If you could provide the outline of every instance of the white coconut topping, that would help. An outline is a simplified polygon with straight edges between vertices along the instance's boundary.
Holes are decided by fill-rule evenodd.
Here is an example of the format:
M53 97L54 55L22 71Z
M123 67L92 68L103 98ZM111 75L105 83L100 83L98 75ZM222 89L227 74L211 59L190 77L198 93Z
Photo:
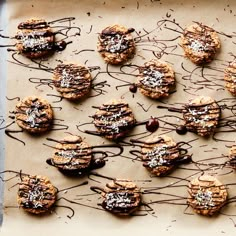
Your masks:
M154 168L158 166L162 166L163 164L167 163L167 159L166 161L163 157L164 156L167 154L167 148L168 146L166 145L162 145L164 146L159 146L155 147L150 151L145 154L147 157L151 158L151 160L147 162L147 163L150 168Z
M109 42L107 46L106 45L106 50L112 53L114 53L119 52L128 48L127 40L126 39L126 35L123 35L117 34L113 36L109 36L108 40L107 41Z
M106 196L106 204L107 208L109 208L111 209L115 207L125 207L130 204L131 204L131 200L128 193L126 192L114 192L110 193L107 193Z
M159 70L155 70L147 69L149 70L145 70L143 73L145 76L144 77L141 81L141 83L149 87L153 88L161 86L161 85L163 81L164 74L158 71Z
M189 45L189 49L190 47L193 51L198 52L202 52L207 50L208 48L208 44L203 45L205 44L203 44L199 41L195 39L196 40L191 40L191 44Z
M198 205L203 206L207 209L207 208L212 207L216 206L215 205L213 201L213 195L212 197L213 193L212 192L208 190L204 191L200 188L197 193L194 197L194 198L197 202Z
M30 123L30 127L33 127L31 128L38 126L36 120L36 119L40 117L43 113L39 111L40 104L37 102L36 102L32 105L34 105L34 108L28 108L26 111L26 113L27 117L26 122Z

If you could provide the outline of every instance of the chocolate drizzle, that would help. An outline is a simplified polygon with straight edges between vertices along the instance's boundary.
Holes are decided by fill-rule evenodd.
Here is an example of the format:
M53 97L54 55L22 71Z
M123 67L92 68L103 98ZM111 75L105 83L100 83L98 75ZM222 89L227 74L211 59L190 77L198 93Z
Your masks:
M56 200L56 195L57 191L54 187L46 178L39 176L25 176L22 181L19 185L18 196L18 202L20 206L21 207L26 210L30 212L30 213L39 214L43 213L49 210L55 202Z
M141 202L141 197L139 188L131 181L130 180L118 179L114 179L112 182L108 183L104 189L103 189L99 187L91 187L91 190L95 191L100 190L103 198L102 207L106 210L112 213L119 215L129 215L132 213L140 206Z
M80 98L84 96L90 91L92 79L88 69L86 67L75 64L69 63L71 64L60 64L54 69L53 83L56 89L61 93L63 97L74 100Z
M122 101L113 101L115 102L106 103L99 107L93 107L98 109L95 115L93 115L94 123L95 126L98 130L98 134L107 138L116 140L121 138L123 137L133 128L135 124L135 120L132 112L127 103L126 103ZM88 133L91 131L86 131L84 132Z
M100 35L99 34L99 39L100 47L99 52L106 51L112 53L123 53L128 49L131 47L133 47L133 43L129 36L128 38L127 36L131 33L135 31L134 30L133 28L129 29L125 32L117 30L115 25L114 27L108 27L102 31Z
M135 146L139 146L141 149L140 151L135 149L129 152L134 155L138 158L138 159L142 161L145 168L155 175L160 176L166 175L180 164L184 164L188 163L192 161L191 155L188 154L188 150L182 147L184 145L190 145L189 143L181 142L176 144L173 140L166 136L155 137L150 138L146 141L131 139L131 141Z
M15 113L16 115L16 121L20 127L32 133L38 132L42 132L48 130L51 125L53 116L51 108L47 101L41 99L37 97L28 97L18 104L17 104Z
M78 176L86 174L90 172L91 170L103 167L106 163L106 158L113 157L121 155L123 151L123 147L119 145L105 145L91 146L84 141L82 139L80 136L71 135L66 137L62 140L56 140L51 138L47 138L47 140L52 141L57 143L55 147L52 147L54 150L54 154L52 158L46 159L48 164L56 167L63 173L69 175L74 175ZM118 148L118 154L113 152ZM106 151L98 150L102 148ZM45 144L46 146L50 146Z

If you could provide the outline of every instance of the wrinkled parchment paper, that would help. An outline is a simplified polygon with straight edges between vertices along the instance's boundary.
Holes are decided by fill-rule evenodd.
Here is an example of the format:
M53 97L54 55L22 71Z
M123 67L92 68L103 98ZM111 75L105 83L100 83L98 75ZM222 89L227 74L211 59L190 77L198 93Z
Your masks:
M232 97L223 87L223 69L233 58L230 54L235 48L234 39L220 34L222 47L215 60L209 65L219 70L209 70L205 72L209 79L211 85L216 80L219 87L192 84L201 79L201 70L183 57L183 52L179 44L178 37L182 34L172 29L180 30L173 22L178 23L183 28L195 21L202 22L225 34L233 34L234 29L236 2L232 1L182 1L163 0L157 1L141 0L137 1L75 0L63 1L33 0L7 0L9 18L3 32L8 35L14 36L18 23L32 17L41 17L49 21L67 17L74 17L73 26L81 27L81 35L67 39L73 41L63 52L54 54L43 63L53 69L61 61L70 61L84 63L88 66L101 66L101 72L95 82L107 81L110 86L102 88L107 92L97 97L90 97L75 103L65 100L55 103L58 99L50 94L59 95L55 90L46 85L36 88L36 84L31 83L28 79L33 77L38 78L51 79L51 74L41 70L26 68L12 63L12 52L8 52L7 75L7 98L13 98L17 97L22 98L29 95L37 95L47 99L54 108L55 118L63 120L58 122L69 126L67 132L80 135L92 145L98 145L110 142L100 137L86 134L79 131L75 126L91 121L89 117L95 110L90 106L99 105L113 98L124 98L133 110L137 120L142 121L147 119L151 116L161 117L165 114L174 115L166 110L156 109L163 103L146 98L138 92L134 95L129 92L128 86L115 88L123 83L113 78L106 73L106 65L102 59L96 51L97 34L106 26L117 23L133 28L142 35L151 32L138 43L135 57L131 60L132 64L140 65L156 56L172 65L176 73L177 87L176 92L163 101L168 104L181 104L187 102L196 95L210 95L218 101L224 98ZM91 193L89 186L103 186L109 180L92 176L97 182L90 180L88 185L60 192L60 196L80 203L87 206L71 204L63 200L59 201L58 205L71 206L75 211L75 215L71 219L66 216L71 213L68 209L56 207L55 211L48 215L39 217L25 213L22 209L18 209L16 201L17 186L11 187L20 180L16 178L5 183L3 225L1 229L2 233L7 235L54 234L94 234L125 235L146 233L152 235L199 235L199 233L219 235L232 235L235 230L233 221L234 217L222 215L209 218L194 214L190 208L185 211L186 206L162 204L153 204L154 215L130 217L117 217L107 212L94 209L86 206L98 207L97 203L101 202L100 195L83 196ZM25 132L14 135L26 143L26 146L6 136L6 151L5 170L21 171L24 173L46 175L59 190L81 183L88 178L70 178L63 175L54 168L46 164L45 160L52 155L53 150L43 144L55 145L46 140L47 136L58 140L66 135L65 130L49 132L39 136L31 136ZM170 178L152 178L140 162L122 157L115 157L108 159L106 166L95 171L103 175L120 178L129 178L135 180L139 186L143 188L166 185L175 181ZM167 134L177 141L188 141L199 138L191 143L193 147L188 151L193 154L194 161L228 154L229 148L236 139L234 133L222 133L220 137L233 142L217 142L210 138L200 138L196 135L189 133L183 136L178 135L174 131ZM224 183L235 183L235 173L224 175L227 171L221 170L211 171ZM187 197L187 187L181 188L166 188L162 191ZM195 172L177 168L171 175L185 178ZM147 195L143 195L143 201L148 202L167 198L165 195ZM18 100L7 100L7 112L13 111ZM116 75L120 79L134 83L137 78L127 75ZM234 203L224 208L224 213L235 214L236 210ZM146 131L144 125L134 128L132 134L138 134ZM36 65L22 56L18 55L19 60L29 65ZM136 159L128 152L133 147L126 147L123 155ZM229 190L230 197L236 196L235 186L231 186ZM109 71L120 71L118 67L109 66ZM129 73L138 73L132 68L124 68ZM184 91L184 85L191 90L192 95ZM160 28L157 23L162 20L167 20ZM9 128L19 130L18 125L14 124ZM148 42L148 39L156 38L156 42ZM156 134L164 133L163 129L159 129ZM96 50L92 51L77 52L85 49ZM174 123L180 124L179 120L175 118ZM145 112L139 104L149 111ZM82 125L81 130L89 128ZM58 40L63 36L57 35ZM159 122L162 127L165 123ZM94 131L93 126L88 127ZM95 70L92 75L97 75Z

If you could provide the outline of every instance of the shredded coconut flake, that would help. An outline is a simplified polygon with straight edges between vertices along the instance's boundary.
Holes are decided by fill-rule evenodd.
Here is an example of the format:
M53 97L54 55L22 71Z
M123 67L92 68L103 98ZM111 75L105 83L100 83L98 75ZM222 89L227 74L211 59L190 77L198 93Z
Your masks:
M193 51L198 52L202 52L207 50L208 49L208 45L206 44L207 45L203 45L200 41L196 40L192 40L190 46L189 44L189 49L190 47Z
M153 88L161 86L161 85L163 81L164 74L158 71L159 70L153 70L150 69L146 70L142 73L145 75L143 79L142 78L141 83L149 87Z
M208 190L204 191L200 189L199 189L197 193L194 197L197 202L198 205L203 206L207 209L207 208L215 206L215 203L214 205L212 196L213 194L212 192Z
M128 193L126 192L113 192L111 193L107 193L106 196L106 203L107 207L111 209L115 207L125 207L130 204L131 204L131 200Z
M114 53L119 52L128 48L128 41L126 39L126 35L115 34L114 36L108 36L107 41L108 42L109 42L107 46L106 45L106 50L112 53Z
M34 108L30 108L26 110L26 113L27 117L26 122L30 123L30 127L33 128L37 126L38 126L36 122L36 119L40 117L42 113L40 113L39 109L40 105L37 101L35 104L34 102Z
M146 153L146 156L150 158L151 158L151 160L147 162L147 163L150 168L154 168L158 166L160 166L168 162L163 157L165 154L166 156L167 148L169 146L165 145L162 145L164 146L159 146L158 148L158 146L154 148L150 152Z

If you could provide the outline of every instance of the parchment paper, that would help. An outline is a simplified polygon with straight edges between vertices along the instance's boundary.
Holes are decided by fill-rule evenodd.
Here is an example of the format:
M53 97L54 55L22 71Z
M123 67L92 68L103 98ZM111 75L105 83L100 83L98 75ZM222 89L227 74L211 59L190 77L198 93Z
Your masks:
M211 81L216 78L221 87L213 87L192 91L193 95L184 92L183 84L188 87L195 86L189 81L182 78L189 75L197 67L183 57L183 52L179 44L179 39L173 40L181 34L170 29L179 29L176 25L166 22L166 26L155 30L159 21L165 19L177 22L183 28L195 21L201 22L227 34L233 34L235 18L235 1L153 1L104 1L96 0L66 1L60 0L54 1L42 0L38 1L20 0L7 0L9 19L4 32L9 35L14 36L18 23L32 17L42 17L49 21L65 17L76 17L72 25L81 27L81 35L70 39L74 41L62 53L56 53L43 63L53 68L61 61L76 61L84 63L88 66L100 66L102 73L97 77L96 82L106 81L110 86L104 87L106 93L97 97L91 97L76 103L72 103L65 100L55 103L58 99L47 94L59 95L56 91L47 86L37 87L27 79L33 77L51 79L51 74L41 70L29 69L9 62L6 69L8 82L7 89L8 98L18 97L23 98L30 95L38 95L48 100L55 107L62 107L62 111L54 107L55 118L65 120L59 122L69 126L67 131L85 137L87 142L96 145L110 142L102 138L82 133L75 126L91 121L90 115L94 113L93 105L99 105L113 98L124 98L133 110L137 121L143 121L152 116L160 117L165 114L171 114L165 110L158 110L156 106L163 103L146 98L138 92L132 96L127 87L114 88L122 83L109 76L106 72L106 66L102 59L96 51L97 33L107 26L116 23L135 28L142 35L153 30L148 36L163 41L168 48L159 43L147 42L147 37L137 44L137 52L131 64L140 65L154 57L152 50L161 53L161 59L170 63L176 72L177 85L176 92L163 102L170 104L183 103L187 102L196 95L208 95L218 100L232 97L223 87L223 69L232 58L229 53L235 51L234 38L230 38L220 35L222 48L217 57L210 65L220 70L209 71ZM197 235L201 233L213 235L233 235L235 230L231 217L222 215L210 218L197 215L184 214L185 206L161 204L152 205L155 212L154 216L117 217L109 213L84 206L70 204L62 201L57 204L72 206L75 211L75 216L70 219L67 216L71 211L59 207L50 215L39 217L30 215L17 208L16 198L17 186L11 187L20 180L13 179L5 184L4 211L3 225L1 230L3 234L11 236L13 232L18 235L65 234L82 234L137 235L145 233L151 235ZM71 178L63 176L57 169L47 165L45 161L52 155L53 150L42 144L51 144L45 139L49 137L59 139L65 135L65 131L52 131L40 136L32 136L24 132L15 135L26 143L26 146L6 136L6 154L5 169L19 171L30 174L46 175L59 190L81 183L88 178ZM140 162L121 157L109 158L105 167L95 171L103 175L120 178L129 178L135 180L140 187L149 187L165 185L174 181L170 178L152 178ZM168 134L176 141L188 141L199 138L193 142L190 152L195 160L219 156L223 154L227 155L232 142L216 142L211 138L207 139L188 133L183 136L177 135L174 131ZM92 193L89 188L93 185L104 186L108 180L95 177L100 183L90 180L88 185L60 193L61 196L77 201L88 206L96 206L101 200L99 195L84 197L79 195ZM215 174L223 183L230 183L235 182L235 172L228 175L220 175L225 172L217 170ZM164 189L164 192L187 196L187 188ZM184 178L194 173L187 170L177 169L170 176L180 176ZM145 195L142 199L147 202L165 198L165 196ZM223 208L225 213L232 214L236 212L235 205ZM234 133L221 134L221 137L234 142ZM135 128L132 134L138 134L146 131L144 125ZM17 100L8 101L8 112L13 111ZM119 76L123 80L135 82L135 76ZM31 61L20 56L16 56L23 62L32 65ZM229 190L230 196L236 196L233 185ZM133 148L128 146L123 155L130 157L129 150ZM196 71L192 75L194 79L198 80L200 72ZM96 52L88 52L76 53L84 49L92 49ZM110 66L109 71L119 71L119 67ZM144 108L150 107L146 113L137 103L143 104ZM8 52L8 60L12 61L12 52ZM18 125L14 124L10 127L19 131ZM160 129L155 133L160 134L164 131ZM188 209L187 213L193 213L192 209ZM183 70L181 63L189 72ZM88 127L81 127L82 131ZM179 120L173 119L178 124ZM126 69L133 73L131 69Z

